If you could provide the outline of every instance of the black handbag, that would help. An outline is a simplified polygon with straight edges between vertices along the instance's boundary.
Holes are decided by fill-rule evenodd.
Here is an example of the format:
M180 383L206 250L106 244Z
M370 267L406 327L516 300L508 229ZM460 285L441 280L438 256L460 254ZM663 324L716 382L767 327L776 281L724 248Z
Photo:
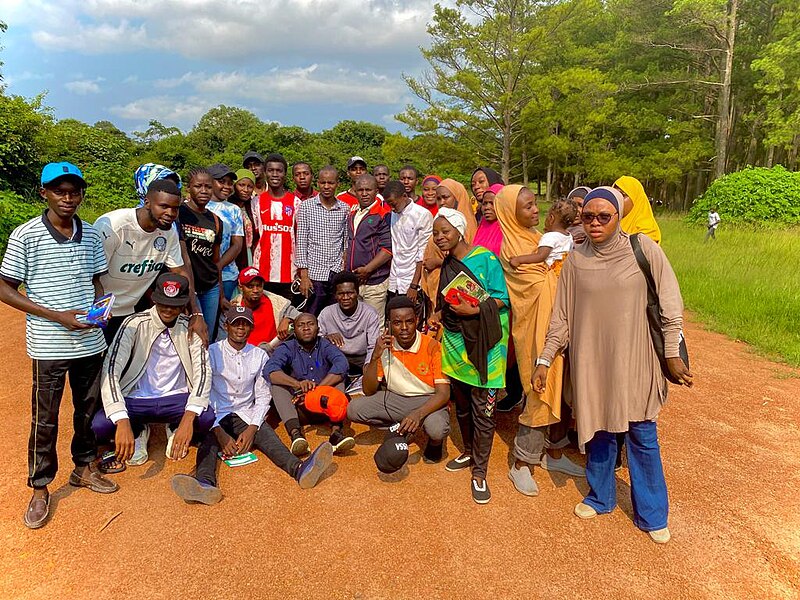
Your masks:
M660 364L663 375L672 383L680 385L680 381L673 377L668 368L665 353L664 335L661 323L661 308L656 286L653 278L650 264L643 252L638 238L640 234L631 234L630 243L639 267L645 278L647 285L647 307L646 312L651 339ZM681 330L679 344L679 355L688 369L689 365L689 358L684 336Z

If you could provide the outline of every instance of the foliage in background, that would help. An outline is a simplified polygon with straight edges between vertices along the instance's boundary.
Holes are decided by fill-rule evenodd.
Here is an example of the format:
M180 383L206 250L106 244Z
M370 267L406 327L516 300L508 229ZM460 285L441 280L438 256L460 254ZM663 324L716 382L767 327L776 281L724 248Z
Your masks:
M45 207L44 201L26 201L21 197L13 192L8 190L0 190L0 249L4 252L9 237L14 228L23 223L41 214Z
M793 366L800 365L800 270L793 267L800 262L800 229L766 230L759 228L731 226L723 220L718 230L716 242L704 243L705 228L700 225L690 225L678 215L659 217L663 246L677 275L686 307L712 329L752 345L759 352L773 358L781 359ZM692 341L690 336L687 342L690 352Z
M715 181L703 195L695 203L689 214L689 221L694 222L706 221L708 211L713 207L717 208L723 222L743 224L761 223L769 225L791 225L800 224L800 173L787 171L783 166L777 166L770 169L749 167L741 171L729 174Z

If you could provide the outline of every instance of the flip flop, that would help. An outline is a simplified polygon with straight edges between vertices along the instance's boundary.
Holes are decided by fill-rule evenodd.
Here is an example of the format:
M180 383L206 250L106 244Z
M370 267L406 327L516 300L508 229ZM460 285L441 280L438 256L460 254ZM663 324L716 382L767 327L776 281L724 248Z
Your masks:
M97 467L100 472L104 474L114 474L122 472L127 468L125 464L117 459L116 454L112 451L108 451L103 454Z

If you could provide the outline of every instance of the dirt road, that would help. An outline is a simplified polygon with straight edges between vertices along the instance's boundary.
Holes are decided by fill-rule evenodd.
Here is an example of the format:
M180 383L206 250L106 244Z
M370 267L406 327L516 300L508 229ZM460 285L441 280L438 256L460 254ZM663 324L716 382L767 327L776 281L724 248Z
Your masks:
M494 499L481 507L470 500L468 473L447 473L441 465L425 465L415 445L408 468L399 477L379 478L371 457L382 434L356 426L358 444L351 456L341 457L316 489L303 491L264 457L256 464L235 470L222 466L220 481L226 499L214 507L186 505L170 492L169 477L192 469L195 451L178 464L164 459L162 429L151 440L151 462L116 476L122 490L108 497L68 487L71 406L65 398L59 449L62 467L54 484L54 518L42 531L28 531L21 519L30 494L25 485L31 364L24 352L24 319L0 306L0 325L5 334L0 341L0 451L5 458L0 467L1 598L140 598L144 599L235 598L330 599L549 598L800 598L800 432L800 374L751 355L744 346L690 324L687 335L697 384L693 390L674 389L660 420L660 434L670 498L672 542L662 548L633 526L626 471L619 480L620 506L614 513L584 523L571 514L586 488L585 482L536 470L541 493L536 499L515 492L506 474L517 413L501 415L488 476ZM312 430L308 437L313 446L325 439ZM451 439L447 447L451 457L457 451ZM102 525L121 512L103 531Z

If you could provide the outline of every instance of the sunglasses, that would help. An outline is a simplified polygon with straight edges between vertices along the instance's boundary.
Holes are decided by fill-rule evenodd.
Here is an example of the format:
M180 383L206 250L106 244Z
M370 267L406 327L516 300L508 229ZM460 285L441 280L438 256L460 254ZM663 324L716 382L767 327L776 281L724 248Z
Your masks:
M612 219L616 213L603 213L593 214L595 213L582 212L581 217L580 217L583 224L589 225L596 219L600 225L607 225Z

